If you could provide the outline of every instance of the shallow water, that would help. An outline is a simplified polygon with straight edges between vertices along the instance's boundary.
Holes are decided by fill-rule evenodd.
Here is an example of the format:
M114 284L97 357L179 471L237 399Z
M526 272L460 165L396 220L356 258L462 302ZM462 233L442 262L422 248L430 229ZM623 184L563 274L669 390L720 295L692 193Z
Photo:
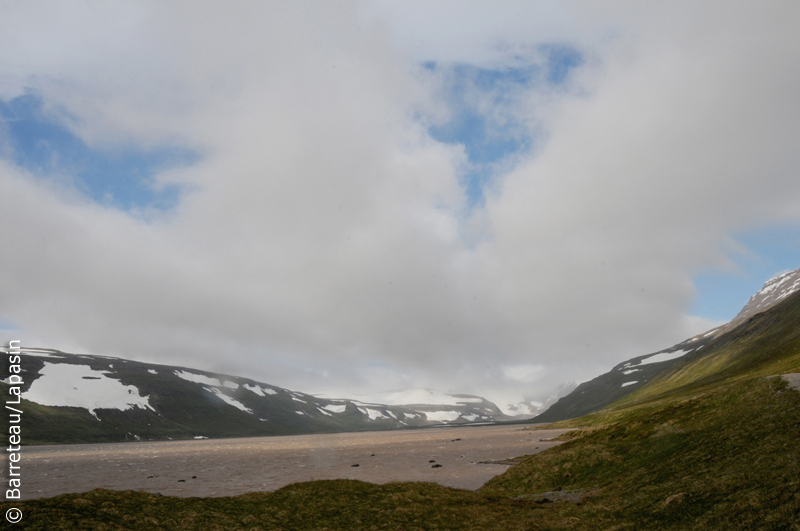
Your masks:
M534 454L560 443L548 440L568 430L525 430L520 426L484 426L314 435L206 440L24 447L21 461L22 499L30 499L87 491L97 488L141 491L176 496L229 496L258 491L272 491L295 482L326 479L355 479L379 484L394 481L428 481L455 488L474 490L507 469L507 465L478 463Z

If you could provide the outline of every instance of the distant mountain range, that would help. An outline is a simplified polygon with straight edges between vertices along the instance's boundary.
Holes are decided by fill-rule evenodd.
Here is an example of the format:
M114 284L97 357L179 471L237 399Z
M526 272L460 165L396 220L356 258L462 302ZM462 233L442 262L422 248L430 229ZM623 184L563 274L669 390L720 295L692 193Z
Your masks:
M569 394L563 397L541 414L533 418L530 422L551 422L578 417L601 410L610 404L615 403L646 385L701 358L713 355L732 340L741 326L752 322L756 316L794 297L800 289L800 269L776 276L767 281L762 289L752 296L736 317L728 323L658 352L635 357L619 364L608 372L578 386Z
M11 386L21 387L22 399L19 409L24 410L25 444L85 443L151 440L234 437L396 429L488 423L520 419L506 415L492 402L474 395L450 395L434 404L387 405L348 399L321 398L241 377L217 374L185 367L158 365L104 356L72 354L50 349L22 348L20 383L14 381L5 364L0 375L0 391L7 397ZM661 351L636 357L617 365L610 371L580 385L529 422L549 422L578 417L603 409L664 378L707 357L712 358L738 337L740 331L770 309L797 298L800 287L800 269L771 278L731 322ZM531 404L520 404L520 409L534 409Z
M22 348L22 401L20 409L24 410L25 444L82 443L120 441L255 436L393 429L492 422L510 419L492 402L473 395L449 395L450 403L391 406L348 399L325 399L249 379L175 366L157 365L104 356L72 354L50 349ZM0 384L5 397L14 382L7 371Z

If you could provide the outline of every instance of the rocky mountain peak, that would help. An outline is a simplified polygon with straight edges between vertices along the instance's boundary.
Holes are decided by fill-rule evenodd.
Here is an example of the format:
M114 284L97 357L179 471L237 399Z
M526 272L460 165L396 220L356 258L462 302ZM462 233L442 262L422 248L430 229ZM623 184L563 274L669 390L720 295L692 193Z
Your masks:
M762 289L751 297L748 302L737 315L725 328L729 329L734 327L748 319L754 315L768 309L800 289L800 269L787 272L778 275L766 281Z

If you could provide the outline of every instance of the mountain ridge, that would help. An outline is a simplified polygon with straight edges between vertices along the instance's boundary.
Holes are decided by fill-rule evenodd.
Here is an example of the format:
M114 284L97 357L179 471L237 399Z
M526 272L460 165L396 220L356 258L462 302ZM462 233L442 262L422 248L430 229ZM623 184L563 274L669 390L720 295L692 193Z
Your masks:
M213 373L187 367L153 364L106 356L75 354L44 348L21 348L21 385L22 403L26 416L26 444L74 443L277 435L417 428L439 425L460 425L492 422L510 419L493 403L481 397L469 395L454 396L453 404L384 405L350 399L322 398L243 377ZM7 368L0 384L6 394L13 383Z
M677 365L688 363L708 353L707 347L735 331L743 325L753 321L755 317L796 296L800 288L800 269L779 274L767 280L761 290L753 295L733 320L660 351L635 357L617 364L611 370L577 386L574 391L560 399L547 410L531 419L531 423L561 421L593 413L634 393Z

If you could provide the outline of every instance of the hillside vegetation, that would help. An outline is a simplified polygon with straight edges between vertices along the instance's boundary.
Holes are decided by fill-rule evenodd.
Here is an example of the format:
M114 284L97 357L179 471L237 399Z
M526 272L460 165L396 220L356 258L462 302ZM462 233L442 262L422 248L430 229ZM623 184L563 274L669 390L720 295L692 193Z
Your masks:
M171 498L131 492L99 491L20 503L26 529L168 529L375 530L379 529L572 530L752 530L757 529L800 530L800 394L775 374L800 372L800 298L794 296L706 345L704 355L674 366L657 379L600 412L556 425L582 427L568 434L565 444L526 459L486 484L479 492L460 491L423 483L397 483L380 486L352 481L326 481L295 484L273 493L258 493L229 498ZM0 504L3 513L12 504Z

